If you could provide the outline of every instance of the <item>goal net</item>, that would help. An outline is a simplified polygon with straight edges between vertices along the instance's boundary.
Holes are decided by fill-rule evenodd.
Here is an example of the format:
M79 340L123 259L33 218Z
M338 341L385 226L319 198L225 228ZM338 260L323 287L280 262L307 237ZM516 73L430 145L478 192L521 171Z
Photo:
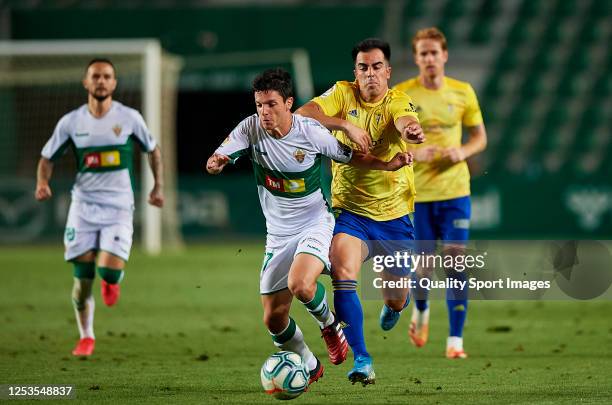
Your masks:
M50 219L33 209L27 214L23 204L30 204L33 197L36 165L43 145L50 136L59 118L87 101L87 95L81 83L87 63L94 57L110 58L117 69L118 86L112 98L140 111L161 148L165 172L164 177L165 207L160 210L145 203L153 182L146 157L140 154L136 157L135 173L138 197L136 225L140 227L143 249L150 254L158 254L163 246L177 246L181 244L180 225L177 212L177 179L175 123L178 75L181 68L181 59L163 52L157 40L77 40L73 41L0 41L0 183L0 237L2 241L15 242L39 241L57 230L67 210L68 192L54 193ZM75 162L70 156L66 156L55 164L51 186L71 183L75 175Z

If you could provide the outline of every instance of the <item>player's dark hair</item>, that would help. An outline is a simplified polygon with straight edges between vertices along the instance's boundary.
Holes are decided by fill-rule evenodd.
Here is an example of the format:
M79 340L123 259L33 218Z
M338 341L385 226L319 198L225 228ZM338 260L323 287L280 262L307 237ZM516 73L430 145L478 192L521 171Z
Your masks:
M291 75L285 70L281 68L273 68L266 70L257 76L253 81L252 88L254 92L268 91L273 90L277 91L282 97L284 102L290 97L294 97L293 85Z
M86 67L85 71L87 74L89 67L96 63L104 63L110 65L113 69L113 71L116 77L116 69L114 65L110 59L106 58L95 58L90 60Z
M378 49L382 51L387 62L389 62L391 57L391 52L389 43L378 38L368 38L356 44L352 50L352 55L353 61L355 64L357 56L359 52L367 52L374 49Z

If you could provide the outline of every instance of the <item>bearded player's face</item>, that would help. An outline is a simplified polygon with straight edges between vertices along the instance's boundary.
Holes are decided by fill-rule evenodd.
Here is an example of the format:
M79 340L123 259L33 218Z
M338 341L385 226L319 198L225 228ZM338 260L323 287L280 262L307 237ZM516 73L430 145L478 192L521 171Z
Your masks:
M289 97L285 101L277 90L268 90L266 91L259 91L255 92L255 102L261 126L266 130L271 131L280 126L288 120L290 120L291 114L291 109L293 101L293 97Z
M113 67L107 63L101 62L97 62L88 67L85 78L83 80L83 85L90 95L99 101L103 101L112 95L116 87L117 83Z

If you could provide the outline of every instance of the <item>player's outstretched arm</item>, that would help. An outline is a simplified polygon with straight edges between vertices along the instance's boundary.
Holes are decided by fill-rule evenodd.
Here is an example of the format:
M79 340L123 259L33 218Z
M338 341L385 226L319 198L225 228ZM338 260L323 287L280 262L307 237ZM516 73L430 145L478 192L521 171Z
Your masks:
M218 174L222 171L226 164L228 164L230 160L228 156L223 155L215 153L208 160L206 166L207 173L215 175Z
M358 151L354 151L351 160L347 163L356 167L374 170L395 171L405 166L413 164L413 156L411 152L398 152L392 159L387 162L381 160L370 154L365 154Z
M372 147L372 143L370 135L363 129L341 118L327 116L316 102L310 101L303 106L296 110L296 114L312 118L318 121L330 131L343 131L351 141L352 141L358 146L361 151L366 152Z
M149 162L154 178L154 186L149 195L148 203L159 208L163 207L164 202L163 187L163 167L160 148L157 146L152 152L148 153Z
M52 193L49 184L52 175L53 169L53 164L48 158L41 157L38 164L37 169L37 181L35 193L35 197L38 201L42 201L47 200L52 197Z
M414 144L419 144L425 142L425 136L421 127L417 120L410 116L402 116L395 121L395 125L397 129L400 133L403 140L409 143Z

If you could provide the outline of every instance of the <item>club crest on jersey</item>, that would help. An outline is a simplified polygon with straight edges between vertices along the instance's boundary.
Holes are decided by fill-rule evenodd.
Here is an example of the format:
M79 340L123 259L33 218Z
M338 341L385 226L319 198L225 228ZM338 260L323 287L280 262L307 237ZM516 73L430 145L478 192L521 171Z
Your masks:
M356 109L355 109L348 111L348 115L352 116L356 118L358 117L358 113Z
M229 143L230 143L231 140L229 136L228 135L222 143L222 146L227 145Z
M116 136L120 136L122 128L119 124L116 124L112 129Z
M302 163L303 162L306 155L304 151L300 149L296 149L293 154L294 158L296 159L298 163Z

